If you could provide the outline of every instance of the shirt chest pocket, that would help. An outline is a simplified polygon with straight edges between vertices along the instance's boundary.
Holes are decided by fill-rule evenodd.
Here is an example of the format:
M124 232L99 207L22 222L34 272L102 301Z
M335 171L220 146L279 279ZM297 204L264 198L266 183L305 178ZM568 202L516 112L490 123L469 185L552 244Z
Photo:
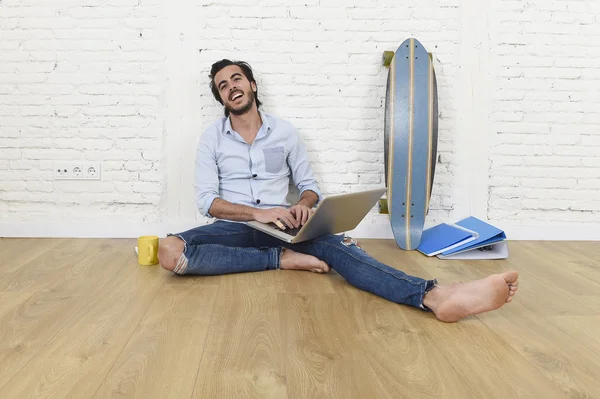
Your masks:
M276 146L278 147L264 148L263 153L265 161L265 171L268 173L279 173L282 169L284 165L285 161L285 151L283 146Z

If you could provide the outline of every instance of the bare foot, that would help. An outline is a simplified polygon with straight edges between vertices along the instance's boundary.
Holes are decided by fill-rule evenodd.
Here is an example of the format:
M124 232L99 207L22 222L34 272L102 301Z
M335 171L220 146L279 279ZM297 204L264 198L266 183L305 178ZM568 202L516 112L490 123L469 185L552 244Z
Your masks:
M511 302L518 288L518 272L514 271L499 273L474 281L443 286L437 286L425 295L423 304L432 310L438 319L445 322L455 322L465 317L482 313L500 308L506 303Z
M304 270L319 273L327 273L330 269L326 263L313 256L300 253L284 248L282 252L280 268L287 270Z

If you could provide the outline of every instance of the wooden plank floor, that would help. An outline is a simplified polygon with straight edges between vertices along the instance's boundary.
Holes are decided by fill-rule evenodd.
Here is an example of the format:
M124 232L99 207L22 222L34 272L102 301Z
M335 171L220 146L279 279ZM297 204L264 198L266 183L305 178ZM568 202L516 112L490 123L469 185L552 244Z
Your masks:
M513 268L521 272L519 291L514 301L501 309L452 324L439 323L430 313L394 304L350 286L334 272L327 275L290 271L273 271L210 277L183 277L170 274L159 267L138 266L133 248L135 240L109 239L0 239L0 398L330 398L600 398L600 244L592 242L510 242L510 259L497 261L444 261L401 250L391 240L363 240L363 248L387 264L425 278L437 277L441 283L464 281Z

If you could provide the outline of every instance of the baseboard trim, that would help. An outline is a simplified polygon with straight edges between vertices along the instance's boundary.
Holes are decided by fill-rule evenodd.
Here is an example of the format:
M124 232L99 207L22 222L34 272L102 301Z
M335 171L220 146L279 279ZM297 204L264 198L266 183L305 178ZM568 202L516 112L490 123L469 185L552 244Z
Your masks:
M156 235L163 238L168 233L181 232L201 224L197 222L138 223L124 223L120 222L108 223L91 222L87 223L68 223L58 222L54 223L16 222L0 222L0 237L14 238L18 237L27 238L41 237L56 238L133 238L143 235ZM512 224L501 225L497 223L491 223L505 230L508 240L581 241L600 241L600 224L589 224L554 226L536 226ZM355 229L346 234L358 238L390 239L394 238L389 224L363 222Z

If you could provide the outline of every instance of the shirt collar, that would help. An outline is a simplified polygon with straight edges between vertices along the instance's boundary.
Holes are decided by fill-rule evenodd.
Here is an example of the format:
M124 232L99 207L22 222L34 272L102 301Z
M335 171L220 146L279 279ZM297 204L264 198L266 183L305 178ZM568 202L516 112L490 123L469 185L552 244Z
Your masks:
M272 129L270 122L270 119L268 115L259 110L258 111L262 121L262 125L257 135L257 139L262 137L269 133ZM225 121L224 130L225 134L233 134L234 131L231 125L231 120L228 116Z

